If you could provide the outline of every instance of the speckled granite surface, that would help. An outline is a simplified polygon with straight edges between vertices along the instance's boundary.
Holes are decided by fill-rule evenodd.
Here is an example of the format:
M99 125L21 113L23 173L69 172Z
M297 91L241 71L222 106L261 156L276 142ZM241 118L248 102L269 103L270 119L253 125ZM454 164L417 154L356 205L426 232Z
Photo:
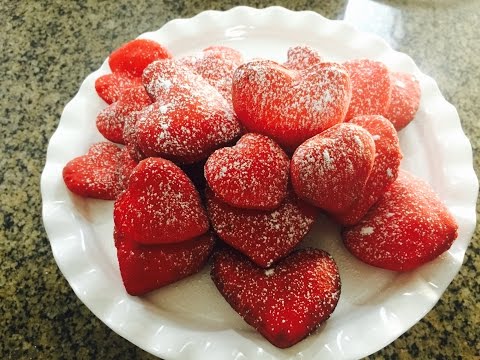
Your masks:
M408 1L388 0L375 2L366 0L346 1L289 0L272 2L264 1L210 1L184 0L180 1L142 0L135 2L121 0L107 4L94 1L41 1L1 2L0 19L3 29L0 35L0 71L1 77L0 100L0 260L0 359L149 359L154 358L118 336L94 316L75 296L55 264L41 220L40 176L44 163L48 140L57 126L63 107L74 95L84 77L97 68L112 49L143 32L156 29L172 18L189 17L204 9L226 9L239 4L261 7L274 4L297 10L311 9L331 18L345 17L362 29L377 32L399 50L409 54L423 71L436 79L445 97L457 107L466 133L472 142L477 173L479 169L480 123L480 87L478 83L480 75L480 2L471 0ZM393 343L370 357L377 359L475 359L480 355L480 289L478 272L480 268L480 233L477 229L461 270L439 302L427 316Z

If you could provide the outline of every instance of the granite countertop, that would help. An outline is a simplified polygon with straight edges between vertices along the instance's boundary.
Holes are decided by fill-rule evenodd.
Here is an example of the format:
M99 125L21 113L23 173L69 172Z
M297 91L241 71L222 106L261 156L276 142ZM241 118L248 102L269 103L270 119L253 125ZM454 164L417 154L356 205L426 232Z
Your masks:
M40 182L48 141L58 124L63 107L75 94L84 78L99 67L112 49L146 31L155 30L172 18L189 17L205 9L227 9L241 2L234 0L130 1L120 0L113 2L79 1L3 2L0 8L0 22L4 25L0 37L0 66L2 77L0 96L1 111L0 170L0 324L2 331L0 346L0 359L133 359L153 359L153 357L117 335L99 320L79 301L58 269L42 224ZM478 84L480 73L480 2L464 0L390 0L376 1L364 0L340 1L287 0L274 2L254 0L242 4L253 6L281 5L294 10L311 9L329 18L347 18L361 29L379 33L395 48L409 54L423 71L436 79L445 97L457 107L463 127L473 146L475 171L479 171L480 121L480 88ZM477 359L480 354L480 289L478 273L480 266L480 233L477 229L460 271L435 307L422 320L403 335L370 358L407 359Z

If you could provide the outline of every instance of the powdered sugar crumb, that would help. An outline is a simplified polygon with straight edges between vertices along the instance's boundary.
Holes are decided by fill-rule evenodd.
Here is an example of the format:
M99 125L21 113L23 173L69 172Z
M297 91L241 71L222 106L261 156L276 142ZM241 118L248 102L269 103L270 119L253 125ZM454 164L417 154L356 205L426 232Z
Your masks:
M363 235L369 235L373 234L374 230L374 228L372 227L364 227L360 230L360 234Z
M323 157L325 164L326 162L327 168L331 168L332 161L333 161L327 149L326 148L323 152Z
M264 271L265 275L268 277L272 276L275 272L275 269L273 268L269 269L268 269Z

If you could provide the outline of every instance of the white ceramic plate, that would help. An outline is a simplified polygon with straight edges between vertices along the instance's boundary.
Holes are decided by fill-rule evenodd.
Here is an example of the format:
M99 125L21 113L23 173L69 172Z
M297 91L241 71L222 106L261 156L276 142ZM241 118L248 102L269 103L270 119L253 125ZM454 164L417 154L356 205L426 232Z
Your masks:
M195 52L214 44L223 44L240 50L248 57L264 57L284 62L289 46L305 43L316 48L327 58L338 61L362 57L383 61L393 70L413 73L420 81L422 92L421 106L414 122L399 135L405 158L401 166L427 180L440 195L459 223L459 237L448 252L436 260L413 272L398 274L364 265L355 259L342 247L337 228L326 220L320 220L305 243L328 250L338 262L342 280L342 297L333 315L319 331L286 351L275 348L244 322L223 299L210 280L208 268L196 275L143 297L132 297L126 294L121 281L112 238L112 202L82 199L67 191L61 176L63 166L72 158L84 154L91 144L102 139L95 126L95 116L105 105L94 91L94 80L109 71L107 63L86 78L78 93L65 108L57 130L50 140L46 163L41 182L44 224L58 265L75 292L91 311L114 331L146 351L166 359L298 359L359 358L379 350L394 340L424 316L434 305L460 268L476 222L475 207L478 185L472 166L471 146L462 131L456 109L443 98L434 80L422 73L408 56L394 51L379 37L357 31L345 22L328 20L312 12L294 12L277 7L260 10L240 6L226 12L206 11L192 18L171 21L158 31L140 35L164 44L177 56Z

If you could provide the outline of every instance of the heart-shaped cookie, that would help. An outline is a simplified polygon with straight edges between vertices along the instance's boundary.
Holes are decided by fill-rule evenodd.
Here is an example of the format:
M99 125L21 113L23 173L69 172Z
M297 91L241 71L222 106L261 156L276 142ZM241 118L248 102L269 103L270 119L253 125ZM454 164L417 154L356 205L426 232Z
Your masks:
M98 78L95 82L95 88L97 93L107 104L111 104L119 100L123 92L127 89L134 87L141 86L142 84L140 77L131 77L130 75L122 73L111 73L102 76Z
M289 159L282 149L271 139L263 135L249 133L245 135L231 148L226 147L216 150L208 159L205 165L205 176L210 188L223 201L232 206L241 208L271 210L279 206L286 195L290 163Z
M139 162L132 158L128 148L123 147L118 155L118 181L119 187L121 191L125 190L128 187L129 179L135 168Z
M375 155L375 145L372 137L365 129L353 124L343 123L336 125L306 141L296 149L291 161L291 179L294 190L302 198L314 205L330 213L338 213L343 212L350 208L364 187L373 166Z
M434 259L444 252L448 250L457 236L458 225L448 209L427 183L405 171L400 171L397 179L388 189L379 200L355 226L345 229L343 233L344 244L351 253L364 262L377 267L395 271L407 271L412 270Z
M307 72L302 72L290 70L279 64L268 60L257 60L242 65L235 71L233 80L232 93L234 109L239 119L248 131L263 134L271 137L285 148L292 151L305 140L338 123L342 122L345 116L351 96L351 89L350 78L343 65L332 63L322 63L315 65L315 69Z
M145 68L151 63L157 60L171 58L172 56L168 49L160 44L154 41L146 39L135 39L123 45L111 53L108 60L109 66L113 73L125 73L133 77L141 77Z
M140 162L131 175L128 183L128 187L117 199L114 205L114 219L115 227L130 240L145 244L159 244L179 242L191 239L205 233L209 227L208 219L201 203L199 195L193 184L183 171L171 162L161 158L148 158Z
M284 63L284 66L290 69L295 70L306 70L313 66L318 64L322 62L323 60L318 51L309 46L305 45L300 45L289 48L287 55L287 62Z
M269 341L277 347L286 348L295 344L307 336L330 317L338 302L340 295L340 278L337 266L329 254L319 249L302 249L293 253L275 266L267 270L258 267L246 258L232 250L223 250L215 254L211 272L212 279L220 292L235 311L241 315L245 321L256 329Z
M213 228L221 239L247 256L259 266L264 267L269 267L275 262L289 254L294 248L305 236L313 225L317 214L316 209L297 198L293 193L289 193L286 198L278 208L272 211L249 210L236 208L223 203L210 189L206 191L207 202L207 209Z
M335 219L340 223L344 225L351 225L357 223L365 214L372 205L378 201L378 200L391 184L396 180L399 170L402 155L396 130L390 122L380 115L369 115L354 117L349 123L359 125L370 133L375 143L375 158L373 167L363 190L359 194L357 198L351 206L346 212L339 214L335 214Z
M345 119L347 121L356 116L365 115L377 115L385 114L389 106L391 97L392 87L389 71L387 67L382 62L366 59L357 59L348 61L343 64L350 76L352 88L352 94L350 104Z
M129 152L133 160L139 161L147 157L142 153L142 152L137 143L136 132L136 125L139 118L143 113L140 111L133 111L128 114L125 118L123 129L123 138L125 145Z
M196 73L203 77L211 85L218 90L221 95L230 102L232 97L231 93L232 87L232 82L233 74L237 67L243 63L243 57L241 53L235 49L223 46L212 46L205 49L200 53L194 55L181 58L177 60L179 63L189 67Z
M141 76L146 66L156 60L167 58L171 58L171 55L167 49L161 45L153 41L144 39L137 39L123 45L119 48L112 52L108 60L112 73L104 75L98 78L95 83L95 88L99 96L107 103L111 104L119 100L122 93L127 89L141 85Z
M142 85L126 89L125 89L120 96L119 100L110 105L104 109L97 115L96 124L99 131L105 138L113 142L124 144L125 142L123 135L125 122L128 115L134 111L138 111L151 104L153 102Z
M69 190L81 196L107 200L114 200L123 189L126 182L136 163L132 163L133 160L126 157L125 151L112 143L106 142L101 142L91 146L87 153L68 162L65 166L62 173L64 181Z
M231 108L223 96L204 79L191 71L188 67L182 66L171 60L156 61L146 68L143 78L146 89L156 100L154 104L144 109L137 119L135 130L136 144L145 156L161 156L180 163L193 163L206 158L216 149L228 144L240 135L240 125Z
M386 118L391 121L397 131L399 131L408 125L414 118L419 106L421 94L421 90L418 80L411 74L399 72L391 72L390 76L392 83L392 91L390 104L385 114Z
M119 232L114 230L115 245L117 249L117 257L124 286L127 292L131 295L141 295L179 280L197 272L204 266L213 248L214 242L212 235L206 234L184 242L172 244L152 245L143 245L132 241Z

